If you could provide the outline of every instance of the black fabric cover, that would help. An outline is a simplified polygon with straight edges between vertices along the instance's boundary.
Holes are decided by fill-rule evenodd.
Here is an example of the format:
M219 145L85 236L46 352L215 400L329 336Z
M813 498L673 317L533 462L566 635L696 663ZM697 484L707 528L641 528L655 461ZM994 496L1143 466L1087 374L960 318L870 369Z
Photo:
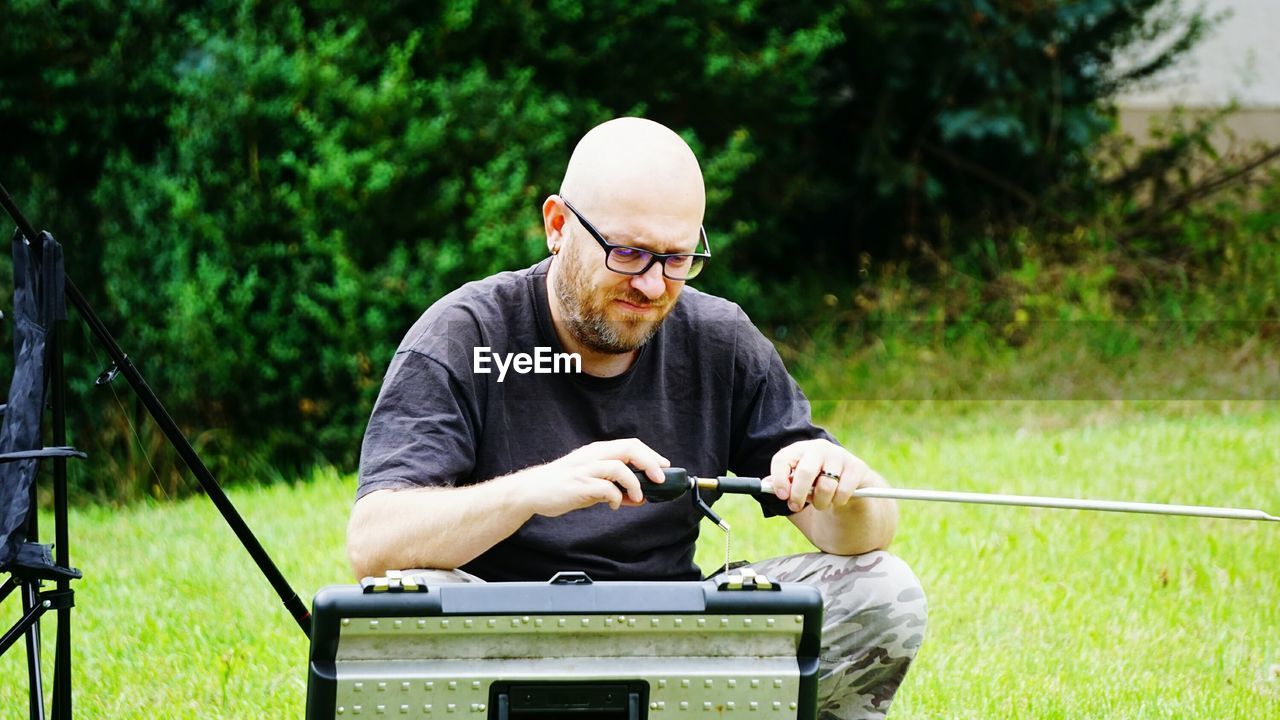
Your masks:
M14 305L13 309L15 368L8 395L7 406L0 429L0 453L41 450L40 428L44 401L46 346L46 336L51 323L65 316L63 260L61 246L47 233L40 233L44 261L39 264L21 234L15 231L12 243L14 275ZM25 538L26 521L30 507L30 489L38 468L38 458L0 463L0 568L6 568L16 556Z
M19 578L51 581L80 579L83 574L77 569L60 567L54 560L52 553L52 545L29 542L19 544L15 559L10 567L10 571Z

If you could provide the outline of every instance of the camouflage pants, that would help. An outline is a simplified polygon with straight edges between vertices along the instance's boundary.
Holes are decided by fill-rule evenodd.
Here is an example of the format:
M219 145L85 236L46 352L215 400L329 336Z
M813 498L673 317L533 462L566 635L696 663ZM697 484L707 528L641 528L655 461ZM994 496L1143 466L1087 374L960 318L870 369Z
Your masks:
M903 561L884 550L848 557L817 553L786 556L747 565L757 573L784 582L811 584L818 587L824 598L824 617L819 671L818 720L847 720L884 717L922 642L927 618L927 603L918 579Z
M885 717L892 700L922 642L927 616L926 600L918 579L904 562L887 552L878 551L850 557L813 553L782 557L746 565L758 573L779 581L809 584L818 587L824 598L824 617L818 697L818 720L848 720ZM485 582L463 571L413 570L428 575L428 583Z

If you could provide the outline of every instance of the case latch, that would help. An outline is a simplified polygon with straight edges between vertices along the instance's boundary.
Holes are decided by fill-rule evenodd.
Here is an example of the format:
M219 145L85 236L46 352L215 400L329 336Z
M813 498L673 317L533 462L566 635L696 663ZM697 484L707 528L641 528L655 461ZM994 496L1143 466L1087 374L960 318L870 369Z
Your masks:
M547 582L552 585L589 585L594 584L592 580L585 572L577 571L562 571L557 573Z
M777 591L781 589L779 583L744 566L737 571L724 575L717 585L718 590L744 591L761 590L768 590Z
M364 593L401 592L427 592L426 576L418 574L406 575L400 570L388 570L385 576L379 577L365 577L359 582Z

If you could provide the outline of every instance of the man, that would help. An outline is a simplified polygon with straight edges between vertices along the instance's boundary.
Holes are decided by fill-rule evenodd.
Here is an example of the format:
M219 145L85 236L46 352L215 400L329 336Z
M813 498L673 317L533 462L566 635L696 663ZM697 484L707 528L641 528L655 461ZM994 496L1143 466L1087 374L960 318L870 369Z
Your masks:
M706 194L700 169L691 149L672 131L652 121L626 117L599 125L579 141L559 192L541 206L550 257L528 270L503 273L462 287L430 307L408 333L390 365L364 440L357 500L348 531L349 556L357 576L381 574L388 569L434 568L439 582L545 580L559 570L583 570L596 579L700 579L693 557L699 516L689 502L645 503L631 466L661 483L663 467L680 466L701 477L725 473L770 477L777 496L759 499L765 515L786 515L821 552L754 563L752 569L781 581L814 583L827 599L819 698L821 718L882 717L922 640L926 605L918 581L904 563L883 551L893 537L897 518L894 501L855 497L855 488L884 485L884 480L810 421L809 405L773 348L735 304L685 286L711 255L702 225ZM580 355L582 372L497 372L487 360L537 355L539 349Z

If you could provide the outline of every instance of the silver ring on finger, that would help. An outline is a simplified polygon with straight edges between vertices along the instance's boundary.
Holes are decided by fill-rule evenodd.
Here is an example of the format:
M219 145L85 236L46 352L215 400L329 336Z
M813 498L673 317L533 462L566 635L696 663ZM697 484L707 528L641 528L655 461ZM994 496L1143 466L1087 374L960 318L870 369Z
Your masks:
M819 473L819 477L826 477L834 480L838 483L842 478L838 475L824 470Z

